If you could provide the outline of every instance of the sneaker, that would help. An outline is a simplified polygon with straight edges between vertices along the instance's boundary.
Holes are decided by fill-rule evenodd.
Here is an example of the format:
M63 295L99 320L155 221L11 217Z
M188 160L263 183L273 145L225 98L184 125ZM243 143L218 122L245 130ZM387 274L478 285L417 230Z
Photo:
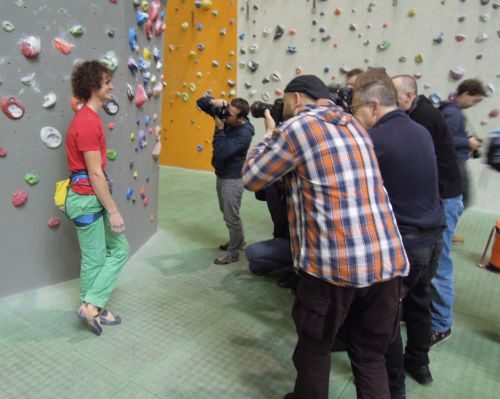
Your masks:
M456 235L454 237L453 235L452 242L454 244L463 244L464 242L464 238L462 236Z
M236 262L239 260L239 253L237 252L232 253L228 251L226 251L219 257L214 260L214 263L219 265L223 265L231 263Z
M438 343L443 342L451 337L451 328L444 332L432 332L431 335L431 346L437 345Z
M407 373L411 375L417 382L423 385L425 385L430 384L433 380L431 373L428 366L427 365L423 366L406 366L405 364L405 369Z
M219 249L223 251L227 251L227 250L229 246L229 242L227 242L227 243L219 245ZM245 248L246 244L245 240L237 249L239 250L243 250Z

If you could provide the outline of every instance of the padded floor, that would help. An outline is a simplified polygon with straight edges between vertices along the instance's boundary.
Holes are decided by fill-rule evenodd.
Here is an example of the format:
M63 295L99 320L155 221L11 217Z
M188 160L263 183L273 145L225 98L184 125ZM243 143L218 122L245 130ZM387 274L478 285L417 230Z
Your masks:
M212 174L163 167L160 172L160 200L159 231L126 265L108 306L125 320L120 326L106 327L100 337L95 336L74 316L78 304L78 280L72 281L0 299L0 398L102 398L141 399L163 398L174 399L279 399L293 387L295 372L291 360L296 336L290 314L293 297L288 291L277 287L275 277L255 277L248 272L243 254L238 262L223 267L211 263L219 254L218 245L227 240L227 232L219 212L215 192L215 179ZM456 286L455 321L452 338L432 349L430 354L434 383L424 387L407 378L407 399L469 399L473 398L490 399L500 398L500 313L498 307L500 276L476 267L496 216L467 210L460 221L458 231L465 239L465 243L454 247ZM255 200L252 193L245 193L242 211L248 243L270 238L272 229L265 204ZM344 352L332 355L330 398L353 399L356 395L348 360Z

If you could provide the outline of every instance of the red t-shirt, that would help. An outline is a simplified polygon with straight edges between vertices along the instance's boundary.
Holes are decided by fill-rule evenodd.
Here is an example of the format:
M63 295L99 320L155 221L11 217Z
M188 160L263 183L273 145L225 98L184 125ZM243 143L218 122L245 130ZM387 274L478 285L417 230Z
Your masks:
M89 106L84 106L81 110L76 113L69 127L67 135L66 146L69 172L75 172L87 169L84 157L84 152L89 151L100 151L102 161L101 165L104 172L106 165L106 151L105 132L100 117ZM81 184L75 184L70 187L79 194L85 195L94 194L94 192L89 181L82 181Z

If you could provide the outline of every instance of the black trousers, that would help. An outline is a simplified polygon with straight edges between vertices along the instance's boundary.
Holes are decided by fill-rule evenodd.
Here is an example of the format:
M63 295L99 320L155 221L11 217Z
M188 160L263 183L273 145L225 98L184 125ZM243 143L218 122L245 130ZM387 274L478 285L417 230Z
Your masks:
M406 323L407 339L407 344L403 354L403 345L399 326L394 340L390 345L385 356L391 394L395 397L405 392L405 378L404 365L411 367L425 366L429 364L428 352L430 348L431 328L430 295L430 287L431 281L437 269L443 245L442 237L436 243L420 248L414 248L405 244L405 248L410 264L410 274L403 279L403 290L402 313Z
M341 287L336 286L301 272L292 314L298 335L298 340L293 356L293 360L297 373L293 395L293 399L328 399L331 349L337 332L342 325L345 332L345 342L347 346L356 383L357 397L361 399L390 399L387 373L385 367L384 355L388 346L393 339L399 320L398 312L402 286L400 277L364 288Z

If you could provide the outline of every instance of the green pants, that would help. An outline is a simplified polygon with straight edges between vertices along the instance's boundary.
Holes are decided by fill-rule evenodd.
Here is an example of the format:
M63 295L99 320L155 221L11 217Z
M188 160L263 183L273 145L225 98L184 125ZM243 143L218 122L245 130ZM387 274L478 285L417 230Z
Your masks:
M76 227L81 253L80 286L80 302L87 302L99 307L104 307L108 301L119 276L120 271L127 260L129 252L129 247L127 239L123 234L117 235L111 231L108 213L105 214L92 223L82 227ZM71 219L86 215L97 213L102 210L102 206L95 195L80 195L69 189L66 203L66 214Z

